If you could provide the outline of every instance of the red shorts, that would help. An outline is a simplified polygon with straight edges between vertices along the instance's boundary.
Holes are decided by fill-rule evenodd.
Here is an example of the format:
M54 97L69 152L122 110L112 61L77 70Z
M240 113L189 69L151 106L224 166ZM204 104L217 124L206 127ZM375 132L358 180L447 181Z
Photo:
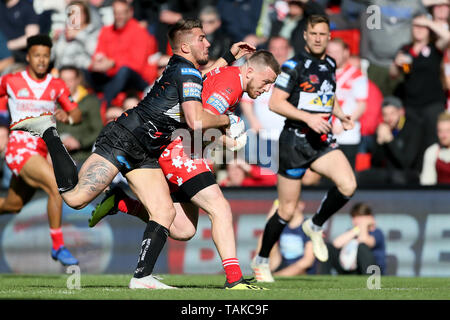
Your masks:
M178 191L179 187L186 182L196 176L205 172L213 172L207 160L202 158L198 159L192 159L192 157L185 152L181 139L177 138L168 145L158 160L161 168L169 184L170 191L174 192Z
M30 157L37 154L42 156L42 157L46 158L48 151L45 143L43 139L39 137L32 136L30 133L22 131L11 131L8 142L5 157L6 162L8 166L12 171L15 175L19 175L21 170Z

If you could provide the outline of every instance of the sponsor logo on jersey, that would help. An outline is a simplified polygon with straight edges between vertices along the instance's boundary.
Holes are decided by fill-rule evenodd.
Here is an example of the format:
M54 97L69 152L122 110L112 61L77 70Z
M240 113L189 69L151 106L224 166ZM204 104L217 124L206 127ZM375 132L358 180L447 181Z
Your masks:
M30 91L29 93L28 89L24 88L22 89L20 89L17 95L17 97L29 97L30 95Z
M228 109L229 105L225 98L224 98L220 95L218 93L214 93L207 99L206 103L210 105L216 109L220 114L222 114Z
M291 69L294 69L296 66L297 64L298 63L292 60L287 60L289 61L284 62L282 66L283 67L287 67Z
M193 75L199 77L201 80L202 78L201 73L197 70L193 68L181 68L181 74L186 75Z
M202 86L199 84L192 82L186 82L184 83L183 84L183 97L185 98L190 97L197 98L201 98L201 94Z
M315 112L322 112L327 113L331 112L334 104L335 95L332 93L323 94L306 92L301 92L300 95L298 106L300 109Z
M275 84L281 87L286 88L287 88L290 79L290 75L284 72L280 72L282 73L277 77Z

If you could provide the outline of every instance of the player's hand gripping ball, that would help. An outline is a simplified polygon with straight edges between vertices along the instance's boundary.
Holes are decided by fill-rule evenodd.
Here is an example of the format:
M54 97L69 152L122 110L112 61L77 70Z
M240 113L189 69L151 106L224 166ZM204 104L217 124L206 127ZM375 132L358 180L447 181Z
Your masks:
M243 120L239 117L233 114L227 115L230 119L230 125L228 129L227 130L227 136L235 140L235 145L232 147L228 147L229 150L233 151L237 151L243 148L245 145L247 141L247 134L245 130L245 125Z

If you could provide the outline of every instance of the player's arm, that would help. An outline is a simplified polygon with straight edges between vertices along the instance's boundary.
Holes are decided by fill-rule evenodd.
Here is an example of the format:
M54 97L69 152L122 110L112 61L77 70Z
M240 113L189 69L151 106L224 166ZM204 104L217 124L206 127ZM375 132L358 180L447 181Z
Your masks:
M212 70L229 65L231 65L233 61L237 60L249 53L253 53L256 49L255 47L246 42L238 42L233 44L229 51L225 55L221 57L210 67L206 69L202 70L202 76L203 76Z
M291 94L275 86L272 95L269 101L269 109L274 112L279 114L289 119L299 121L305 122L311 129L320 134L328 133L331 129L331 125L324 118L330 116L325 113L320 113L314 114L298 109L289 102L288 99Z
M61 94L58 96L57 101L63 109L57 109L55 112L55 116L57 120L64 123L75 124L80 123L82 119L82 115L81 111L78 107L78 105L71 97L69 89L63 84Z
M349 130L353 129L354 125L354 123L351 115L349 115L345 114L339 104L338 100L335 96L334 99L334 104L332 114L341 121L343 129L345 130Z
M182 107L186 121L189 127L194 130L198 130L212 128L219 128L228 126L230 123L229 117L225 115L214 115L204 110L201 102L197 101L186 101L182 103Z
M310 268L314 263L315 258L313 252L312 242L308 241L305 245L304 249L304 253L303 257L296 262L274 273L275 276L293 276L303 274L305 274L308 268Z

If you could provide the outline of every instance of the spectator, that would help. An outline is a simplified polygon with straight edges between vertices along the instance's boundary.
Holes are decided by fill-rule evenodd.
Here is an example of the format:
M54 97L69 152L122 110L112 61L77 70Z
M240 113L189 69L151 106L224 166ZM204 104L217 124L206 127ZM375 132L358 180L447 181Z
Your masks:
M82 75L80 70L74 66L63 66L59 71L61 79L64 81L70 92L72 97L77 104L82 114L82 122L76 125L72 125L58 122L58 130L64 145L78 165L85 161L92 151L92 147L103 126L100 115L100 102L96 96L88 93L87 89L82 84Z
M432 14L433 20L447 30L450 29L449 23L450 19L450 0L422 0L427 7L430 13ZM444 50L443 64L444 74L447 99L446 105L446 109L450 111L450 48L448 47Z
M220 11L223 28L226 34L231 37L233 43L235 42L242 41L247 35L256 33L256 28L261 14L262 4L263 1L257 0L218 0L216 6L219 13Z
M284 228L282 232L278 243L274 245L270 253L269 260L270 268L274 276L293 276L307 274L316 274L315 259L313 252L312 243L310 239L303 231L301 226L304 220L303 211L305 207L305 203L303 201L299 201L292 219ZM279 203L278 199L274 201L273 205L268 214L267 219L268 219L274 214L278 207ZM262 240L260 236L259 245L260 246ZM259 248L255 252L259 252Z
M252 99L245 93L242 98L240 104L242 111L252 130L251 134L257 134L257 144L247 144L247 158L252 163L256 163L261 166L271 168L272 171L277 172L278 166L278 139L284 124L285 117L279 115L269 110L268 103L272 93L273 84L269 91L265 92L255 99ZM268 45L268 49L274 56L281 66L292 54L292 48L287 39L277 36L270 39ZM266 146L261 150L260 144Z
M7 39L7 48L11 51L16 62L26 62L26 40L27 38L40 32L39 25L39 19L34 10L32 3L26 0L5 0L0 2L0 30Z
M396 97L389 96L383 99L382 109L383 122L377 127L375 148L371 151L372 155L371 164L371 168L357 173L358 185L391 184L398 184L402 185L411 184L418 184L422 153L419 152L423 134L421 121L413 115L406 114L401 100Z
M72 1L69 5L70 10L68 18L72 23L67 23L63 34L61 34L55 44L53 51L55 62L55 67L59 70L62 66L71 64L80 69L88 69L91 63L92 57L96 49L99 32L100 29L91 23L89 6L83 1L77 1Z
M361 56L367 59L370 63L368 70L368 78L376 84L384 96L392 95L399 81L393 81L390 77L389 72L389 68L399 48L411 41L410 27L412 19L415 13L420 12L424 13L425 9L422 4L421 0L362 0L367 6L376 5L381 15L380 19L374 19L374 14L370 11L363 12L361 16ZM373 21L381 23L378 25L374 24Z
M267 169L254 165L249 164L243 160L238 158L234 161L228 164L227 165L227 177L219 183L220 186L227 187L235 187L239 186L243 187L256 186L275 186L277 182L277 176L271 171Z
M444 28L439 24L424 16L418 16L413 19L412 36L413 40L412 43L403 46L397 55L390 71L392 77L397 77L402 73L404 74L403 95L407 114L413 114L424 121L424 138L421 151L422 152L429 146L437 141L435 126L438 115L445 109L445 103L446 99L444 90L440 75L443 56L443 52L447 47L450 41L450 32ZM431 29L438 38L435 42L431 40Z
M365 9L363 4L356 0L344 0L340 1L324 0L314 0L318 3L324 8L326 8L330 5L336 5L337 1L339 4L339 12L335 13L333 12L328 13L328 12L332 10L326 10L330 17L330 24L331 30L359 29L359 20L361 12Z
M114 25L103 27L100 31L98 42L90 67L90 72L86 72L86 80L97 92L102 91L104 94L104 100L109 107L111 102L118 93L127 89L133 89L141 91L145 90L156 78L157 72L157 64L149 65L148 58L157 51L156 41L133 17L133 9L126 0L114 0L112 5L114 12Z
M279 17L272 17L270 36L272 37L276 35L283 37L289 40L290 44L293 46L295 55L304 50L305 42L303 34L306 27L306 23L308 16L315 14L325 14L323 8L318 4L310 0L288 0L289 9L288 14L283 19L279 19Z
M438 142L432 145L425 151L422 170L420 180L421 185L450 184L450 113L444 112L439 115L437 123L437 128Z
M350 53L349 46L341 38L337 38L330 41L327 48L327 54L331 56L336 62L337 69L336 70L336 96L342 109L345 114L350 114L354 123L354 129L345 131L342 127L341 122L337 119L333 119L333 133L340 148L346 156L354 169L355 167L355 161L361 139L361 126L359 120L366 108L368 95L368 78L362 74L361 70L354 66L350 62Z
M7 46L7 41L6 39L0 31L0 75L10 66L14 63L14 59L11 52L10 51Z
M232 45L231 40L223 31L221 27L221 19L219 14L216 8L212 6L208 6L200 11L199 18L202 23L204 32L205 32L207 40L209 41L211 45L209 48L209 60L216 60L222 56Z
M329 258L327 262L320 264L319 269L321 274L330 274L333 267L339 274L367 274L367 268L372 265L376 265L380 267L381 274L384 274L386 269L386 255L385 240L383 232L376 226L375 218L370 207L364 203L356 203L352 208L350 212L352 219L353 228L340 235L331 243L327 243L329 254Z
M123 112L135 107L139 102L141 100L138 94L133 92L129 92L126 96L122 103L122 107L118 106L112 106L106 110L105 119L106 123L108 123L119 117Z

